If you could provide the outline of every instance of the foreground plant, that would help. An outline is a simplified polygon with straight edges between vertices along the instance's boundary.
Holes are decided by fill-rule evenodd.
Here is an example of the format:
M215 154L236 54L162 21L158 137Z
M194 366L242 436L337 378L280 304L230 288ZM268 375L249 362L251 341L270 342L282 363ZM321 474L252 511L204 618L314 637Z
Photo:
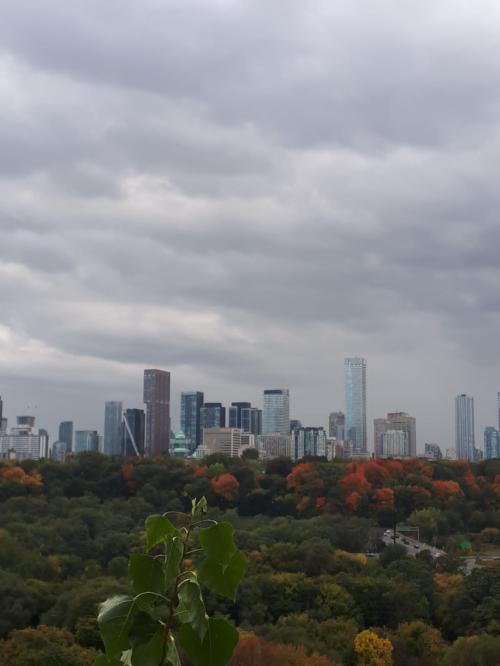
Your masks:
M246 558L234 545L232 525L204 518L207 509L206 499L197 501L193 500L191 514L174 512L150 516L146 521L146 553L132 554L129 560L129 575L132 581L133 595L111 597L100 606L98 622L105 650L94 662L95 666L180 666L179 647L194 666L226 666L238 642L238 631L223 618L208 617L200 586L204 586L216 593L234 600L237 589L246 569ZM176 517L175 526L168 515ZM198 563L194 568L192 560Z

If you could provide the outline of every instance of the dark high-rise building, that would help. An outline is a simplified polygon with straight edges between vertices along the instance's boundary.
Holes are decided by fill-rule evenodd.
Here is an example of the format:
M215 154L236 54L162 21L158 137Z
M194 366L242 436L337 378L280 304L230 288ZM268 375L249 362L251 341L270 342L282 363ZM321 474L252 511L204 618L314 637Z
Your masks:
M303 427L301 420L297 419L291 419L290 422L290 429L291 433L292 431L297 430Z
M338 440L345 440L345 416L343 412L333 412L329 414L329 437L334 438Z
M204 400L204 396L203 392L195 391L190 392L182 392L181 397L181 418L180 420L181 430L191 443L191 450L194 451L202 442L202 431L200 415L200 411L203 405Z
M204 403L200 411L200 416L201 428L224 428L226 424L226 410L222 403Z
M26 415L22 415L17 417L17 425L20 426L26 426L32 428L34 428L35 424L35 417L33 416Z
M124 415L122 425L122 451L124 456L143 456L145 444L145 412L141 409L126 409Z
M242 409L246 409L251 408L251 402L232 402L229 411L228 427L241 429L241 413Z
M73 450L73 422L71 421L60 422L59 429L59 435L58 440L66 443L67 447L67 451L70 452Z
M144 372L144 393L143 397L146 408L145 449L146 455L155 455L163 453L169 453L170 437L170 372L156 369L146 369Z
M104 442L103 449L103 453L107 455L122 455L122 428L121 428L123 413L123 406L121 401L107 401L105 404Z
M240 414L240 426L243 432L253 434L258 437L262 432L262 410L255 407L242 407Z

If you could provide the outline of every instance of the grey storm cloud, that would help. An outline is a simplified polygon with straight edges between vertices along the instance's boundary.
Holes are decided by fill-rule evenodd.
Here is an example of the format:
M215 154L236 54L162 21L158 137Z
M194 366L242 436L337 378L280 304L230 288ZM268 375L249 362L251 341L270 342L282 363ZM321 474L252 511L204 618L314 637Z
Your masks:
M29 404L39 404L39 418L54 431L58 419L73 418L82 426L101 427L103 399L122 399L133 407L140 403L141 368L156 365L172 370L175 404L182 389L202 389L211 400L259 399L264 386L290 385L294 415L311 424L325 424L328 412L343 407L342 357L360 353L368 358L369 417L399 408L416 414L420 440L452 445L452 397L463 390L477 396L479 426L495 423L495 395L500 388L498 346L500 318L500 239L498 173L500 162L500 9L495 1L416 3L406 0L346 1L182 0L39 2L20 0L3 6L0 39L0 389L10 418Z

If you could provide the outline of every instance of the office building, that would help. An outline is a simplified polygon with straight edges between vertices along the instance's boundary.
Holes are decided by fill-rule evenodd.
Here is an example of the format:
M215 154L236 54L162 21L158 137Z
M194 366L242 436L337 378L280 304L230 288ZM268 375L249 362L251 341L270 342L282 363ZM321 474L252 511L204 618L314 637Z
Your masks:
M381 458L399 458L408 457L409 446L408 439L408 434L406 431L398 430L386 430L381 436Z
M277 433L288 435L290 432L290 422L289 389L269 389L264 391L263 401L262 434Z
M253 434L245 433L240 429L232 428L214 428L203 430L203 445L202 450L204 455L208 455L212 453L220 453L232 457L240 456L245 449L250 448L255 448L255 438Z
M1 396L0 397L0 423L2 422L3 416L3 402Z
M474 404L474 398L465 394L462 394L455 397L455 418L456 454L458 460L463 460L474 461L475 437Z
M99 452L99 436L97 431L87 430L75 430L75 436L74 449L75 453L90 452Z
M228 413L228 427L233 428L241 429L242 425L242 420L241 413L243 409L251 409L251 402L232 402L229 408Z
M333 412L329 414L329 428L328 435L330 438L334 438L338 440L344 440L345 436L345 416L343 412Z
M170 437L170 372L156 369L146 369L144 372L144 394L143 398L146 408L145 451L146 455L156 455L164 453L169 453Z
M58 440L66 443L68 448L68 452L73 450L73 421L65 421L60 423L59 428L59 435Z
M190 392L182 392L181 397L181 416L180 418L181 430L190 441L193 452L202 442L202 430L200 414L204 400L204 396L203 392L195 391Z
M270 458L283 457L292 458L292 435L270 434L265 435L260 435L257 439L257 444L259 452L259 457L264 458Z
M485 459L500 458L500 439L499 432L496 428L492 427L486 427L484 431L484 455Z
M8 424L8 419L4 417L3 417L0 422L0 435L5 434L7 434Z
M425 457L432 460L440 460L444 457L438 444L434 443L425 443Z
M384 457L382 442L382 435L388 431L403 431L406 435L406 447L403 457L416 457L416 419L404 412L393 412L388 414L385 419L379 418L374 420L374 449L375 457Z
M103 448L103 453L110 456L123 454L122 435L122 429L123 407L122 402L118 401L106 401L105 406L104 437Z
M35 418L22 416L17 418L17 426L12 428L9 434L0 435L0 458L5 459L14 459L18 461L29 459L37 460L48 456L48 437L45 430L39 430L35 428Z
M262 410L255 407L242 407L240 414L240 427L245 433L249 433L257 436L262 433Z
M178 431L171 439L171 448L170 453L175 457L181 458L185 458L189 457L192 453L193 447L191 441L186 436L183 431Z
M209 403L205 402L200 411L200 421L202 430L205 428L224 428L226 425L226 410L222 403Z
M56 440L50 448L50 458L58 462L65 462L68 455L69 455L70 451L66 442L60 440Z
M145 446L145 413L143 409L126 409L123 416L123 421L121 425L121 447L122 455L129 456L144 456Z
M290 422L290 432L299 429L303 427L301 420L297 419L291 419Z
M293 449L292 453L295 460L299 460L305 456L326 457L326 433L323 427L304 427L292 431L293 445Z
M366 456L367 452L366 396L366 361L362 358L354 357L352 358L346 358L344 362L345 378L345 400L346 404L345 423L345 438L351 442L353 456Z

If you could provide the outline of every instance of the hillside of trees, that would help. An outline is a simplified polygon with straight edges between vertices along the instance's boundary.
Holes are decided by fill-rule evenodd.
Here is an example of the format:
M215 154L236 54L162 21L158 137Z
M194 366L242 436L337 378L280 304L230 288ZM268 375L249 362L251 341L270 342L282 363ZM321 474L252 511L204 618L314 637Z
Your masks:
M194 462L164 457L155 459L112 459L93 453L81 454L65 464L47 461L0 464L0 663L5 666L89 666L102 646L96 621L97 605L112 594L128 593L128 553L141 551L145 518L152 513L188 510L192 498L206 496L212 517L232 523L238 546L247 554L248 570L234 602L207 594L208 612L225 615L240 629L241 637L231 666L282 665L341 666L389 664L405 666L461 665L496 666L500 652L500 565L491 560L466 575L460 555L475 553L500 554L500 459L470 465L465 463L385 460L360 462L305 460L295 464L288 460L231 459L216 455ZM411 558L402 545L385 546L381 538L384 530L398 525L418 526L423 540L445 548L447 555L436 560L424 548Z

